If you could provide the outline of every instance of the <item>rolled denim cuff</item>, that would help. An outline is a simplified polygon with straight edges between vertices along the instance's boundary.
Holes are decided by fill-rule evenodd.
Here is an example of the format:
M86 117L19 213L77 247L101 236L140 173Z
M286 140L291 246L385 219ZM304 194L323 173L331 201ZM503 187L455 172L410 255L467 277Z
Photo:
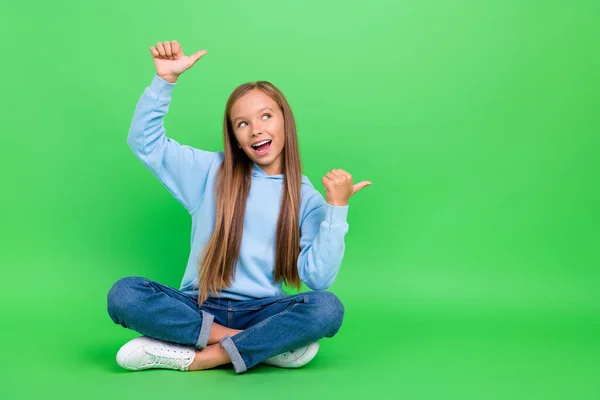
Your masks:
M195 347L202 349L206 347L208 343L211 327L215 317L211 314L203 310L200 310L202 315L202 323L200 331L197 342Z
M229 335L227 335L223 338L219 342L227 353L234 367L235 372L239 374L247 370L246 365L234 343Z

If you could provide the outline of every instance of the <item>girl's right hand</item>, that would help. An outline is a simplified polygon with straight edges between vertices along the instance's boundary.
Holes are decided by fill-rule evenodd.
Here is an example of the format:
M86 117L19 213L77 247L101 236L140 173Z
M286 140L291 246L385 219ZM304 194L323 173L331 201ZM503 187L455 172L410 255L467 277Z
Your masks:
M201 50L189 56L185 56L179 43L175 40L172 41L157 42L156 46L152 46L150 49L158 76L168 82L173 83L177 80L178 76L194 65L207 51L205 50Z

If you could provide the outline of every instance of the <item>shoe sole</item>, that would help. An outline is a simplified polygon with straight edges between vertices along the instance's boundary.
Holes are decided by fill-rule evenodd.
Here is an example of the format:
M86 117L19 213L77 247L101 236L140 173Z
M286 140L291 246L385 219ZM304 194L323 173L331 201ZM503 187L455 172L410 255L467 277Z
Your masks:
M316 355L318 353L319 347L319 342L314 342L307 348L306 352L299 356L297 362L301 364L296 367L296 368L305 365L311 361Z
M318 352L320 346L318 341L308 346L305 352L300 355L294 362L294 364L289 364L285 365L285 364L278 365L263 363L265 364L281 368L299 368L305 365L311 361L315 357Z

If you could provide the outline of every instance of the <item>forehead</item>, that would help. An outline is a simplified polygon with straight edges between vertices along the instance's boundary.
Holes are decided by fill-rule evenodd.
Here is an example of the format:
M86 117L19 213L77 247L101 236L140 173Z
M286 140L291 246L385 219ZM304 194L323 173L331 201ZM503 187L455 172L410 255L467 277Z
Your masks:
M260 90L258 89L253 89L238 99L231 108L231 118L234 119L241 117L248 117L255 114L265 107L269 107L274 110L278 109L277 103L269 96Z

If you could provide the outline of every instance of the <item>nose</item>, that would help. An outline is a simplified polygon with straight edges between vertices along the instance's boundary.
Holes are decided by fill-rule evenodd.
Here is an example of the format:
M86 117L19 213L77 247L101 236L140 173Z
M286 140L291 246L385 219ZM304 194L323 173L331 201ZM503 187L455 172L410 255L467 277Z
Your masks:
M254 137L258 136L262 134L262 129L261 131L260 127L257 127L253 128L252 132L252 136Z
M266 121L263 120L259 118L258 121L253 121L251 127L252 136L255 137L263 134L262 126Z

